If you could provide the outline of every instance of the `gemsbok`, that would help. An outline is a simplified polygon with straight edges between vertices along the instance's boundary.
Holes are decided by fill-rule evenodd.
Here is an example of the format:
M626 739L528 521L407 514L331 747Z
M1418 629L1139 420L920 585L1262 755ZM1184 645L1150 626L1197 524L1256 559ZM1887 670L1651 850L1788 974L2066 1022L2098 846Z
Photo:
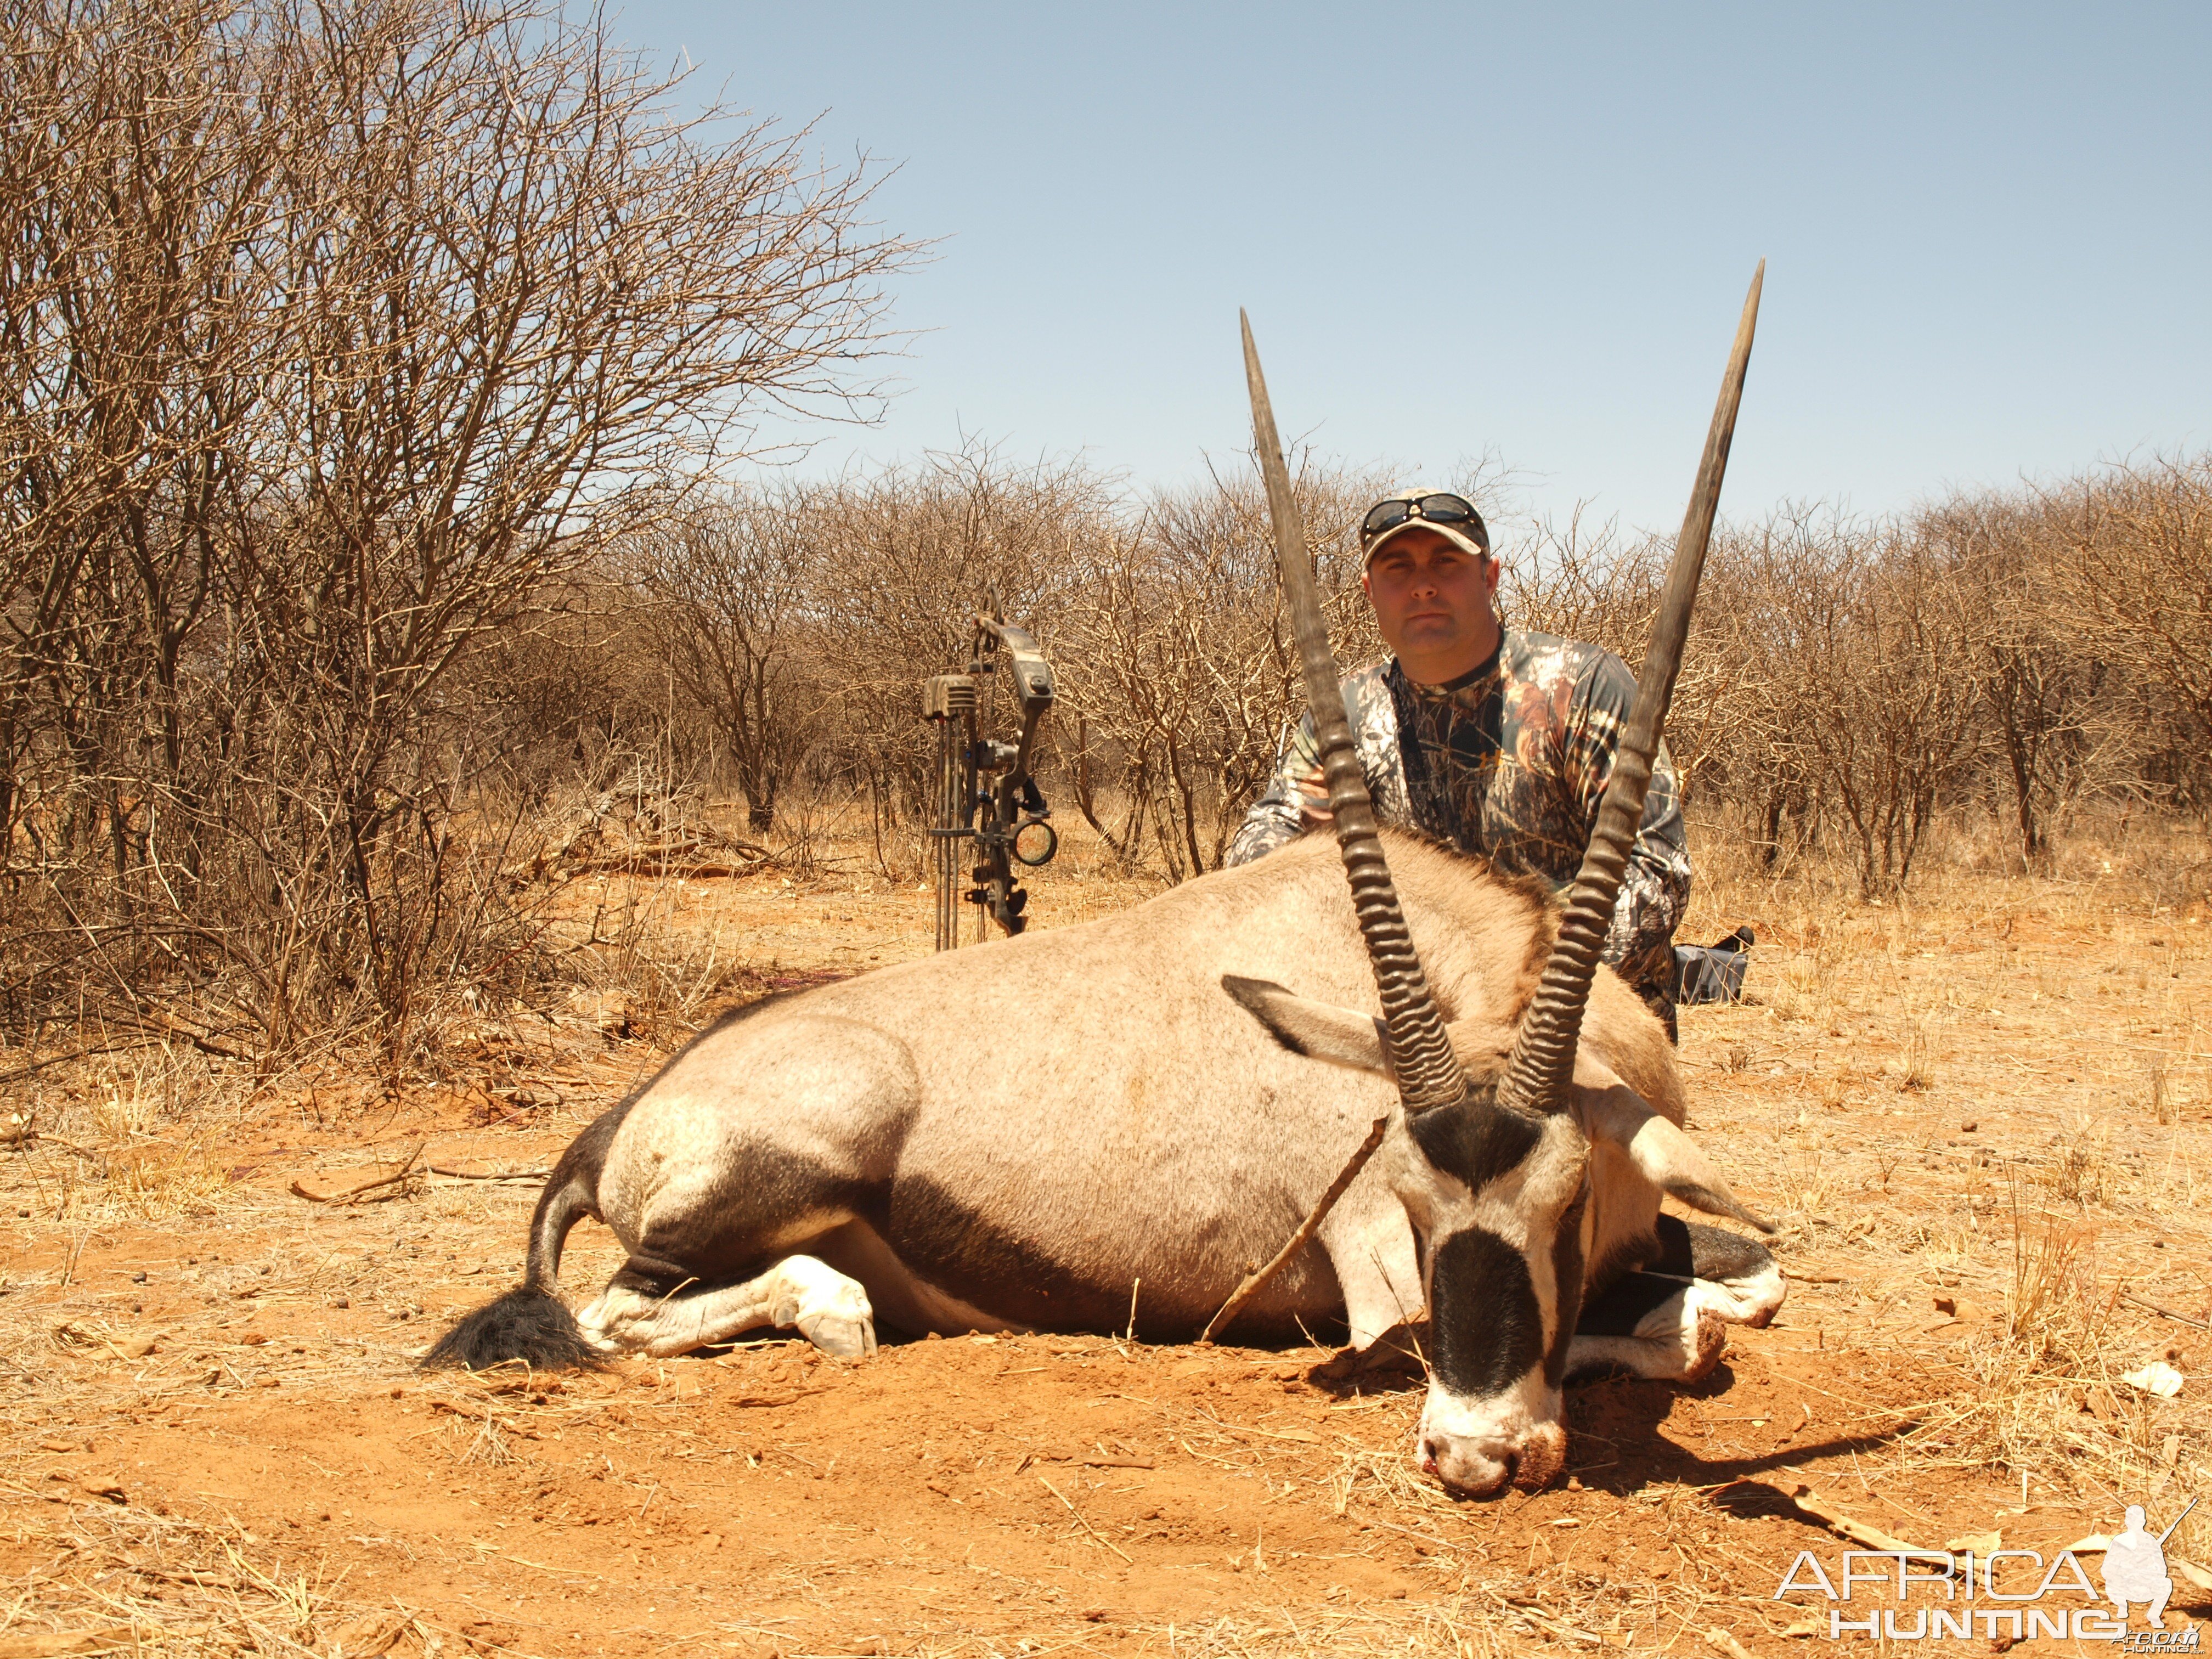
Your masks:
M1376 828L1352 746L1256 352L1245 329L1246 366L1275 538L1323 755L1337 843L1312 835L1250 865L1204 876L1108 919L961 950L752 1006L714 1024L568 1146L538 1200L522 1284L461 1320L424 1358L425 1365L588 1364L610 1350L671 1355L781 1326L840 1356L872 1353L878 1331L1121 1330L1161 1340L1188 1340L1320 1207L1319 1224L1235 1314L1234 1329L1256 1340L1342 1320L1361 1347L1427 1312L1430 1379L1415 1456L1460 1497L1542 1487L1565 1467L1562 1382L1577 1369L1694 1380L1718 1362L1724 1322L1765 1322L1783 1300L1784 1281L1767 1250L1745 1236L1661 1214L1661 1196L1764 1229L1684 1133L1682 1086L1661 1025L1599 957L1671 696L1744 379L1760 286L1753 278L1635 702L1578 879L1564 900L1441 847ZM558 1262L569 1230L587 1216L611 1228L629 1261L580 1314L560 1298ZM1364 1134L1376 1154L1322 1206Z

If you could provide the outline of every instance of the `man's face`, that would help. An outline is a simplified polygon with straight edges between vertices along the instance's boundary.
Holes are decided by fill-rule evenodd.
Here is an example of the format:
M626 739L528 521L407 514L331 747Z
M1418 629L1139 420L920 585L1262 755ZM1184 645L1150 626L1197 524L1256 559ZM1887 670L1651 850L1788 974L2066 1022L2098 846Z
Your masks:
M1440 684L1473 671L1496 646L1497 627L1492 603L1498 572L1495 560L1474 557L1434 530L1415 526L1389 540L1369 565L1362 583L1376 615L1379 631L1410 674L1425 684Z

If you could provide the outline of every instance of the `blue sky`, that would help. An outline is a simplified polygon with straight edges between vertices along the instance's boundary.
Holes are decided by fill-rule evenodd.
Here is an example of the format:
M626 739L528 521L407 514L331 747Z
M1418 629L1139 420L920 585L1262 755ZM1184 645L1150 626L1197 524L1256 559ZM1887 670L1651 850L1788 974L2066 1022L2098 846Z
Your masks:
M1637 527L1678 523L1735 319L1757 258L1770 261L1762 320L1723 509L1745 518L1786 498L1885 510L1961 485L2002 483L2149 450L2212 447L2211 9L2200 6L1324 6L768 5L629 0L613 21L627 44L696 64L692 90L816 129L825 152L896 165L878 201L888 228L939 242L933 262L897 282L896 321L921 332L896 370L904 387L882 425L830 434L805 466L908 455L978 434L1022 457L1079 452L1139 483L1183 480L1249 441L1235 333L1237 307L1249 307L1283 426L1327 453L1445 483L1458 459L1493 449L1520 473L1529 507L1557 512L1580 498Z

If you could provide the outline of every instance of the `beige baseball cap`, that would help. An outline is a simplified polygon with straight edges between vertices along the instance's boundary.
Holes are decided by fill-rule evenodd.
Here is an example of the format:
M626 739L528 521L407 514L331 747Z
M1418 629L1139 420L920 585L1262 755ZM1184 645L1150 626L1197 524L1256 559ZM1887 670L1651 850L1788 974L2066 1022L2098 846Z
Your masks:
M1388 542L1407 531L1418 528L1434 531L1478 559L1489 556L1488 532L1479 512L1468 499L1453 492L1417 489L1394 493L1376 502L1363 518L1359 534L1364 569Z

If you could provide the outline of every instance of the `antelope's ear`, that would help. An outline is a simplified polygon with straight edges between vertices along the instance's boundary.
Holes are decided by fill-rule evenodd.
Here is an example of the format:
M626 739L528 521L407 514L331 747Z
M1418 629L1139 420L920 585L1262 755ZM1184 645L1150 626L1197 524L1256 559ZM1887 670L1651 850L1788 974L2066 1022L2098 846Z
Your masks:
M1575 1080L1577 1114L1591 1138L1607 1139L1623 1150L1639 1171L1663 1192L1701 1212L1737 1219L1771 1235L1776 1229L1736 1199L1712 1163L1680 1128L1654 1109L1606 1066L1585 1052L1577 1056Z
M1221 981L1224 989L1290 1051L1386 1078L1395 1077L1384 1042L1385 1024L1382 1018L1300 997L1277 983L1226 975ZM1464 1068L1477 1079L1494 1076L1503 1066L1512 1043L1512 1030L1478 1018L1448 1024L1446 1030Z
M1296 1054L1322 1060L1380 1076L1392 1076L1384 1046L1382 1022L1378 1018L1300 997L1277 983L1226 975L1220 980L1224 990L1266 1028L1283 1047Z

